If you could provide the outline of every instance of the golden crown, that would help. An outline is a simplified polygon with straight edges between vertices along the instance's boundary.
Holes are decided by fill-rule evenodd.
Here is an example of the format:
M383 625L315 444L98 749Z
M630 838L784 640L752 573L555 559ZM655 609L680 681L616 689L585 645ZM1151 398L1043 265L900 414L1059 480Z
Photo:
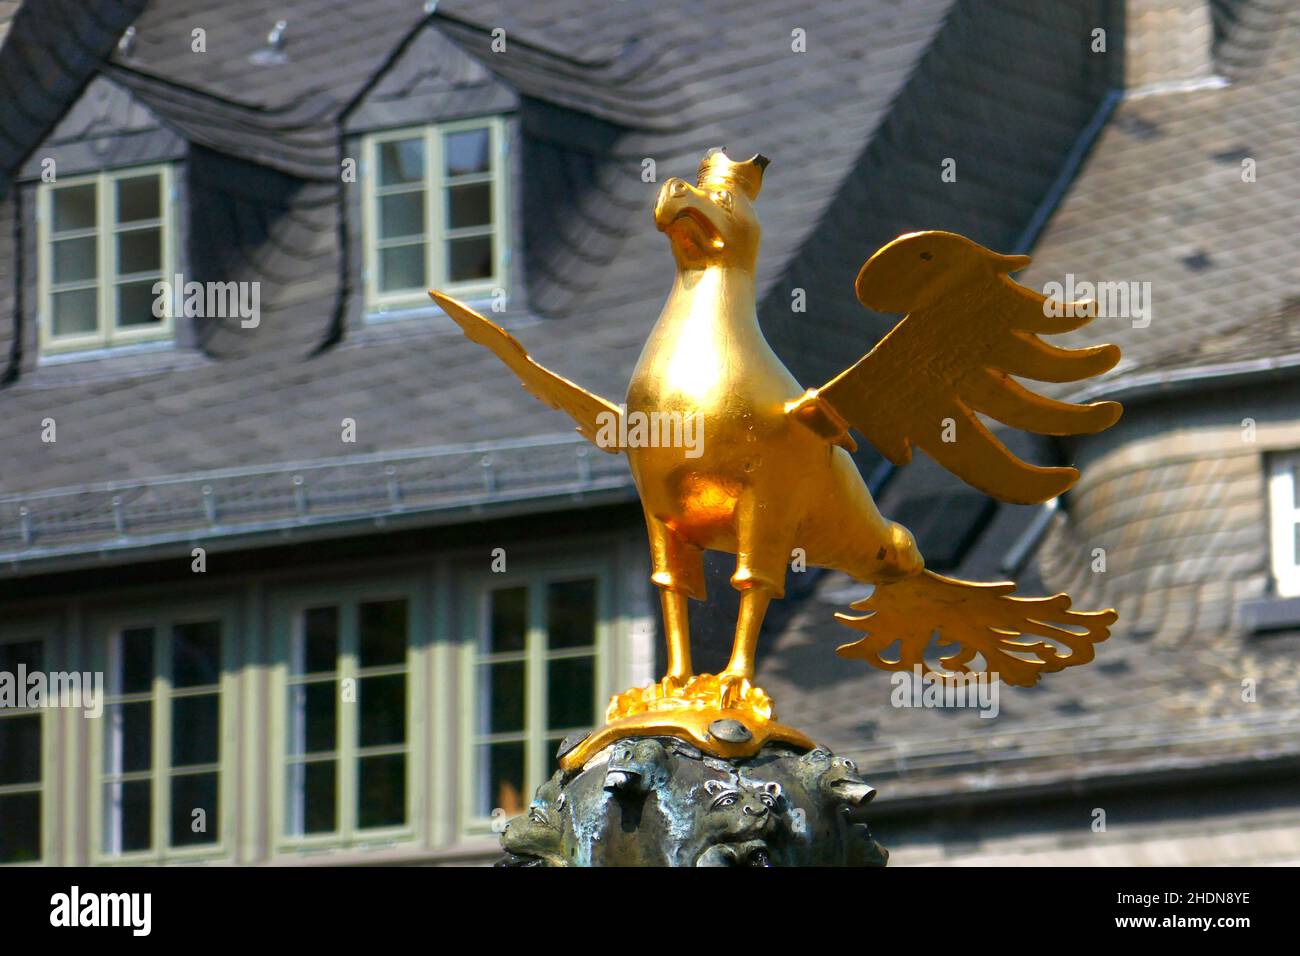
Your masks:
M761 190L763 174L770 161L767 157L757 154L749 159L738 162L732 160L725 154L725 147L716 147L708 150L700 164L697 185L702 188L708 185L723 185L738 189L751 200L755 199Z

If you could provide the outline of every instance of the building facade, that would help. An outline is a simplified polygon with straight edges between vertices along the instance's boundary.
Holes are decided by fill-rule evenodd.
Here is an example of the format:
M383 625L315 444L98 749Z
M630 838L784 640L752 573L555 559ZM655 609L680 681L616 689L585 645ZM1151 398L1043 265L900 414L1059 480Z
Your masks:
M773 157L761 200L760 320L775 348L804 382L823 380L866 350L892 323L852 300L852 275L874 248L912 228L951 228L1003 252L1035 253L1024 282L1037 288L1071 270L1096 280L1153 278L1159 305L1148 326L1095 323L1131 356L1108 382L1130 411L1112 433L1078 447L1026 444L1035 461L1080 460L1084 480L1049 510L1000 505L956 487L925 462L894 474L866 449L860 461L887 512L917 530L933 567L985 580L1016 572L1026 589L1069 587L1080 607L1114 603L1124 616L1094 665L1024 693L1008 691L999 718L889 708L889 679L835 659L833 612L859 596L833 575L791 573L790 597L768 622L764 683L789 722L856 758L880 790L878 831L898 862L1133 862L1157 844L1193 863L1294 856L1290 606L1296 590L1287 457L1300 443L1286 350L1297 286L1292 180L1294 130L1296 81L1294 12L1268 0L873 3L661 4L630 17L574 2L290 2L268 23L260 3L50 1L12 5L0 67L0 449L0 672L103 675L102 714L67 705L0 707L0 863L464 863L495 856L494 818L517 812L552 770L558 741L599 721L609 694L656 678L662 661L641 512L624 462L588 446L427 301L438 286L489 311L549 367L617 401L672 279L671 257L650 221L657 181L692 172L709 145ZM735 607L722 562L709 564L715 607L692 616L703 667L721 652ZM1243 711L1230 690L1254 674L1263 705ZM1254 194L1229 181L1253 157L1260 165Z

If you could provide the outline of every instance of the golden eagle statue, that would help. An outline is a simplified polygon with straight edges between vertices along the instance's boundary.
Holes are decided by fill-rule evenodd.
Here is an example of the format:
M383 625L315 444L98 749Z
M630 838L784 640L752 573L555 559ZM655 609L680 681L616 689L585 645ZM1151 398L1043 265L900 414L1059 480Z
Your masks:
M1051 435L1095 433L1115 423L1122 409L1117 403L1068 404L1035 394L1011 376L1063 383L1102 374L1119 360L1117 346L1059 349L1037 337L1078 329L1093 316L1091 302L1055 309L1007 275L1028 265L1028 256L1002 256L954 233L934 231L904 234L871 255L856 277L856 297L870 309L907 315L869 353L820 388L803 388L767 344L757 321L755 269L761 237L755 206L768 160L760 155L738 163L716 148L704 156L695 186L675 177L662 184L654 210L654 223L668 238L678 270L666 303L643 349L623 404L616 405L537 365L515 338L478 312L437 291L430 295L472 340L491 349L535 396L572 416L582 434L608 453L626 452L644 510L667 643L667 673L659 682L614 696L604 725L563 754L561 767L574 770L612 741L629 736L676 735L721 758L751 755L769 740L813 747L806 735L774 721L770 698L754 684L756 643L769 601L782 596L792 554L875 587L869 597L852 605L866 615L836 617L865 636L837 651L887 670L922 668L928 677L957 680L979 654L982 671L1016 685L1032 685L1040 675L1093 660L1093 644L1106 638L1116 613L1072 611L1068 597L1018 598L1011 583L967 583L928 572L908 529L881 516L851 455L855 430L897 466L909 462L914 444L974 487L1005 502L1039 503L1065 492L1079 476L1073 468L1034 466L1010 453L977 417L980 412L1013 427ZM706 548L733 553L740 604L730 661L719 675L693 673L686 601L706 599L702 556ZM689 455L662 442L640 441L646 420L700 423L703 438ZM939 648L955 648L932 667L924 656L935 634Z

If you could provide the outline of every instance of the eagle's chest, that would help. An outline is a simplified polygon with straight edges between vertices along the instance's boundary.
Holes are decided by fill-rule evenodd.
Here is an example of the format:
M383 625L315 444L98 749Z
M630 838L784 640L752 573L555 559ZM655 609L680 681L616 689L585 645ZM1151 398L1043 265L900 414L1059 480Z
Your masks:
M747 490L763 480L771 462L788 460L798 451L784 446L799 438L784 412L785 403L800 394L800 387L759 335L722 324L682 324L655 329L639 361L627 395L628 458L647 506L696 540L711 540L710 534L732 528L738 504ZM638 441L637 427L650 441Z
M715 427L736 418L751 424L764 419L776 420L784 416L783 404L802 391L760 334L755 320L694 313L660 320L647 341L632 377L627 397L627 410L645 413L666 412L702 415L714 420Z

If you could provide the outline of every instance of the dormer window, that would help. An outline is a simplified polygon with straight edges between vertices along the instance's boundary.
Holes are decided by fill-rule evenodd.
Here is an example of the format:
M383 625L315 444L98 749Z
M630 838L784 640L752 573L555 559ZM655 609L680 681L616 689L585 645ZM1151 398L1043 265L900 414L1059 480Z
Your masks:
M172 302L155 291L159 283L174 273L170 170L167 166L151 166L96 173L40 185L37 198L38 222L41 350L48 353L107 347L172 337Z
M487 296L504 283L506 261L504 144L503 125L498 118L490 118L373 134L364 139L363 184L367 305L370 312L428 304L427 290L439 287L466 297Z
M1300 479L1300 452L1275 455L1270 462L1269 495L1272 564L1276 593L1282 597L1300 597Z

